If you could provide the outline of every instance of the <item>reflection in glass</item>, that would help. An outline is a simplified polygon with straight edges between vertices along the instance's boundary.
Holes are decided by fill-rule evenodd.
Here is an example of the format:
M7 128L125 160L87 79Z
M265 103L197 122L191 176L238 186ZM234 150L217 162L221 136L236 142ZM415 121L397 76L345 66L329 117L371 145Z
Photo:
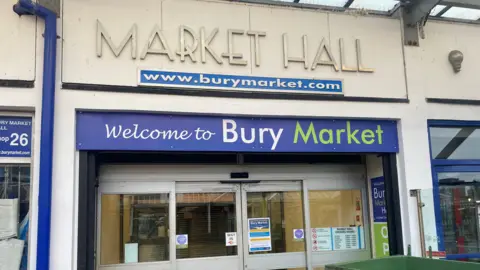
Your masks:
M480 186L473 182L480 180L480 173L439 173L438 176L440 187L440 202L442 217L444 244L447 254L459 254L480 253L480 224Z
M349 227L363 226L363 220L361 196L361 190L346 190L330 191L310 190L309 193L310 218L311 224L311 228Z
M224 193L180 193L176 194L176 209L177 213L176 222L176 231L177 235L185 234L188 235L188 247L177 248L177 259L237 255L237 246L226 246L225 232L236 232L236 212L235 193L229 192Z
M432 155L432 158L437 159L480 159L480 141L480 128L474 127L430 127L430 139Z
M99 236L101 240L101 265L114 264L120 264L128 262L145 262L164 261L169 260L168 213L169 198L168 194L123 195L119 194L112 195L102 195L101 202L101 230Z
M323 190L309 190L308 194L309 196L310 220L312 231L315 230L312 234L312 251L317 252L337 250L350 250L361 249L365 247L364 238L363 209L360 190L333 190L329 191ZM342 240L334 240L332 234L334 231L329 228L347 227L347 229L352 231ZM345 245L339 245L342 241Z
M305 241L300 241L296 240L293 234L295 229L304 229L303 200L301 191L288 191L284 192L247 192L247 214L248 218L260 218L269 217L271 222L272 252L263 252L264 253L301 252L305 250ZM249 253L252 254L261 254L261 252Z
M27 270L28 240L29 218L30 194L30 165L4 165L0 167L0 199L18 199L18 236L17 238L24 241L24 245L21 263L20 270Z

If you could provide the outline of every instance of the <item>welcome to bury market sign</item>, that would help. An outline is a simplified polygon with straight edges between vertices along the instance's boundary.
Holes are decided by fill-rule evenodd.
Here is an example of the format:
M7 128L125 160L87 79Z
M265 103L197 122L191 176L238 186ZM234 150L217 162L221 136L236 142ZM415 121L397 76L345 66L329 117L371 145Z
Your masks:
M395 121L356 120L265 118L229 117L211 116L147 114L135 113L79 112L77 118L76 142L78 150L120 150L143 151L204 151L227 152L344 152L361 153L398 152L398 142L396 125Z
M219 65L227 64L237 66L247 66L249 61L238 45L239 39L248 39L254 44L251 49L253 59L251 64L259 68L262 64L262 52L269 49L262 46L262 41L270 36L264 31L252 30L226 29L226 48L222 51L216 51L212 46L220 30L216 27L208 32L203 26L197 31L186 25L179 26L179 40L169 40L158 25L154 25L147 40L143 41L138 39L138 24L133 24L120 43L114 43L112 38L103 24L97 19L96 46L96 53L98 57L102 57L104 53L103 49L105 45L117 58L129 43L131 48L130 53L132 59L138 59L143 60L152 55L164 56L167 61L189 62L194 64L212 61ZM175 72L150 69L140 69L138 73L138 85L201 88L216 88L226 90L236 89L268 91L279 91L329 93L338 94L343 92L343 85L341 80L325 80L301 78L284 78L190 73ZM375 69L364 66L362 58L361 42L358 38L350 49L355 52L355 59L347 59L345 53L347 49L343 38L338 39L338 46L339 52L338 58L333 53L327 39L323 38L319 44L313 44L317 47L316 54L312 56L308 55L310 43L306 34L299 40L290 41L288 33L284 33L278 40L281 41L282 51L283 66L286 70L292 64L300 64L308 71L314 71L320 66L327 66L335 71L367 73L372 73ZM303 51L293 51L289 48L290 42L301 42Z

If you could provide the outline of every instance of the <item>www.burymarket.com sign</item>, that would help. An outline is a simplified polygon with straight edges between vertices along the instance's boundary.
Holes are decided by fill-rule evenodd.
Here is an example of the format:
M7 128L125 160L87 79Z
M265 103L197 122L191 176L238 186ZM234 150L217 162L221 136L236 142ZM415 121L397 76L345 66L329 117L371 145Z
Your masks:
M286 92L293 92L333 94L343 94L343 85L341 80L329 80L311 79L293 78L265 77L217 74L201 73L172 72L168 71L152 70L144 70L140 69L138 72L138 85L143 86L201 89L236 90Z
M178 115L143 114L139 113L77 112L77 120L76 141L78 150L120 150L151 151L208 151L231 152L377 152L398 152L398 142L396 125L395 121L371 120L296 119L287 119Z

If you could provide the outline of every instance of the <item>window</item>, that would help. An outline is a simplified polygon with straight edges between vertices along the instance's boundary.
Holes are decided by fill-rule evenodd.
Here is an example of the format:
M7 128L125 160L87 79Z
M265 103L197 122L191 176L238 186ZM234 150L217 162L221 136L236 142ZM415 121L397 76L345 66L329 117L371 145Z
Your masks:
M16 269L27 270L28 248L29 209L30 203L30 184L31 178L30 169L30 165L0 165L0 235L0 240L11 239L10 241L0 242L0 249L5 245L9 248L21 247L18 258L13 259L8 263L14 263L14 265L21 265ZM8 243L17 240L23 241L19 247L17 243Z
M363 229L363 211L361 190L334 190L330 191L318 190L309 190L310 221L312 230L312 248L313 252L318 252L344 250L356 250L365 248Z
M440 187L440 206L442 217L443 232L445 251L449 254L463 254L480 253L480 185L477 184L480 179L480 173L459 172L449 173L439 173L438 176Z
M430 139L432 155L432 159L441 159L445 160L458 159L480 159L480 141L480 127L430 127Z
M108 194L101 197L101 230L99 235L101 243L101 265L146 262L165 261L169 260L169 223L168 219L169 213L169 194L140 194L136 195Z

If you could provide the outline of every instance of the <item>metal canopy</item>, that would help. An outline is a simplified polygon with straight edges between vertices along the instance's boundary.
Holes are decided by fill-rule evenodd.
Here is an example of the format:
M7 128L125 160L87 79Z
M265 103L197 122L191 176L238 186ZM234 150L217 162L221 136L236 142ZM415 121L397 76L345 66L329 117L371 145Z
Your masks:
M319 9L340 11L353 10L359 10L371 14L388 16L401 15L404 26L404 35L405 45L415 46L419 46L419 36L423 36L423 28L429 19L453 21L480 24L480 0L228 0L235 1L297 7L312 9Z
M434 17L440 19L477 21L480 20L480 0L229 0L236 1L287 6L307 8L331 10L337 10L360 9L375 14L381 14L389 16L393 14L399 9L403 7L406 11L408 15L408 20L409 24L415 24L420 22L426 17Z

